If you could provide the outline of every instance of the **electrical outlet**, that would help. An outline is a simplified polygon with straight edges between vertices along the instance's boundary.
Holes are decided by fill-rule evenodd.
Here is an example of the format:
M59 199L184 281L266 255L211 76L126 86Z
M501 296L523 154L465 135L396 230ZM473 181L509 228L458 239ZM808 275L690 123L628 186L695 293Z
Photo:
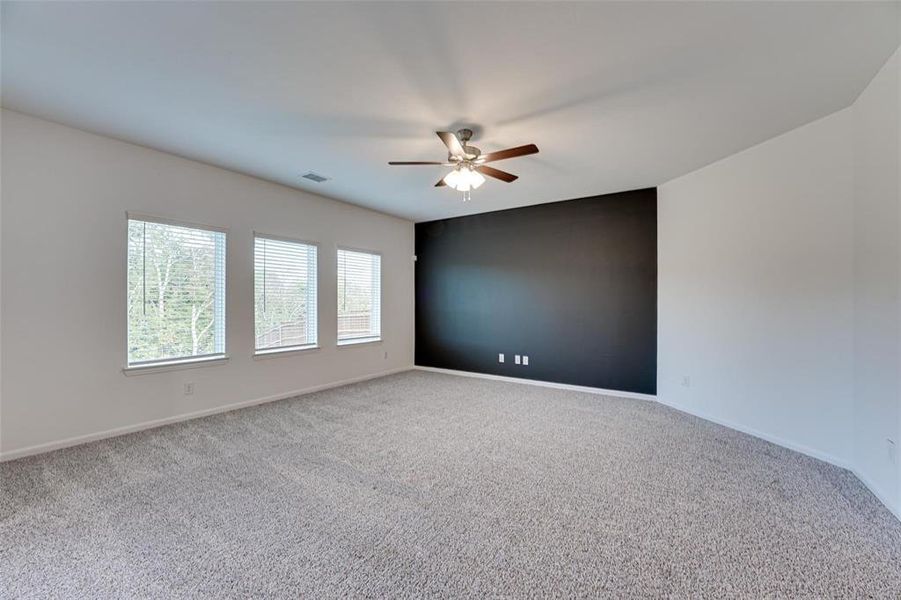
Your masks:
M889 461L893 464L897 464L897 450L896 446L895 441L890 438L887 438L886 441L888 457Z
M523 367L524 366L528 366L529 364L529 358L527 355L523 355L522 360Z
M690 376L682 376L682 380L681 385L684 387L690 387L691 385L691 380Z
M521 363L521 356L516 354L514 358L515 364L520 365Z
M498 362L500 363L504 363L505 361L505 356L503 353L499 353L498 356Z
M184 386L184 395L189 396L189 395L193 395L194 391L194 383L185 383Z

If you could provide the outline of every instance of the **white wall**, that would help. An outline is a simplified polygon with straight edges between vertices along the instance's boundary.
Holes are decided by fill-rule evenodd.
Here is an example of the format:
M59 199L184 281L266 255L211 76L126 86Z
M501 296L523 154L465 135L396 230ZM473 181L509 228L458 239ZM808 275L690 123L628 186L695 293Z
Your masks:
M194 412L405 368L413 365L413 224L406 221L181 158L4 110L2 120L2 298L3 347L0 389L0 449L6 456L30 447ZM227 364L136 376L124 376L126 210L229 228L227 264ZM253 358L252 234L254 230L320 242L320 350L259 360ZM334 258L336 244L375 249L383 252L383 343L336 349L336 281ZM195 382L194 396L183 395L185 382Z
M658 399L679 408L772 439L834 462L845 463L852 447L850 434L853 342L851 148L847 141L851 133L852 113L846 109L660 186L658 193ZM690 386L683 385L683 377L690 377Z
M895 53L854 104L854 163L855 351L853 446L853 462L860 476L889 504L899 507L899 465L889 461L886 439L900 443L901 415L901 350L901 302L898 295L901 282L901 244L899 238L901 223L901 203L899 199L899 84L899 54Z
M659 188L658 396L661 401L851 468L901 519L901 460L891 461L886 440L901 444L901 154L898 143L901 138L901 58L896 52L851 107L670 182ZM681 385L684 376L691 377L690 386Z

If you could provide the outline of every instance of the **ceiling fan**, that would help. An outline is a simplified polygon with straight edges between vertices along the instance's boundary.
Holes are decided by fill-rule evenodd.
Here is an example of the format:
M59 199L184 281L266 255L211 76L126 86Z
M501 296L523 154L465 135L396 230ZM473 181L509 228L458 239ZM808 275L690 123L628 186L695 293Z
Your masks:
M434 187L448 186L463 193L464 202L469 200L471 190L480 187L485 180L485 175L510 183L516 180L519 176L485 165L488 163L538 153L537 145L530 144L484 154L476 147L467 144L474 133L469 129L463 128L454 133L440 131L436 133L448 149L448 162L412 161L390 161L388 165L429 165L452 166L453 170L438 181Z

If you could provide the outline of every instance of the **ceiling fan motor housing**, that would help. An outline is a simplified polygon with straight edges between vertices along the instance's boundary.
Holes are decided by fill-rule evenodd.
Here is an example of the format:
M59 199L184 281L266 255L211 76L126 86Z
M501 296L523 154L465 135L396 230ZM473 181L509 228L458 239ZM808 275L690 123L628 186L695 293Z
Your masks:
M467 142L473 137L473 130L466 128L457 130L456 135L460 141L464 151L464 155L462 158L469 161L476 159L481 154L481 150L477 147L468 145Z

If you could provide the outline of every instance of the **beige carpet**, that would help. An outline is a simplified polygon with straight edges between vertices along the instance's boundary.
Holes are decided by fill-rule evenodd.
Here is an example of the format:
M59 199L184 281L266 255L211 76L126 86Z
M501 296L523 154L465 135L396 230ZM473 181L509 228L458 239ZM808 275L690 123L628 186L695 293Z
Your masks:
M408 373L0 465L0 594L3 598L464 597L606 596L611 597L898 597L901 592L901 526L849 472L652 403L421 372Z

